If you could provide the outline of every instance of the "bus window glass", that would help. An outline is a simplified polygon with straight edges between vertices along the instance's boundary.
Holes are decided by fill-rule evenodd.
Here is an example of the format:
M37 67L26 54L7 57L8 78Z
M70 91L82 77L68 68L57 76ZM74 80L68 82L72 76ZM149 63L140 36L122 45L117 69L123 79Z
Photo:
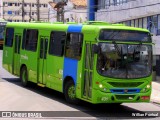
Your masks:
M21 40L21 36L16 35L15 38L15 53L19 53L18 54L20 53L20 48Z
M21 41L21 36L19 36L18 47L18 53L20 53L20 49Z
M70 33L67 35L67 39L65 51L65 56L71 58L75 59L80 60L81 56L82 49L83 39L83 35L79 33Z
M138 41L149 42L151 41L151 37L149 33L147 32L134 31L120 30L101 30L100 33L99 40L110 40L125 41Z
M36 51L37 47L38 34L38 30L27 30L26 34L25 47L26 50L35 51Z
M42 60L44 52L43 51L44 47L43 49L43 38L41 38L40 45L40 57Z
M99 53L98 56L97 67L98 73L104 76L112 77L117 78L137 78L146 77L150 75L152 71L152 49L150 45L144 45L138 44L140 45L124 44L116 44L118 43L113 44L103 43L99 43L100 48L101 48Z
M64 50L64 46L66 37L66 33L64 32L52 31L51 34L50 41L49 54L59 56L63 56Z
M14 34L14 29L12 28L7 28L6 31L5 46L12 47Z
M18 53L18 49L17 51L18 45L18 35L16 35L15 38L15 53Z
M44 59L48 58L47 57L47 53L48 45L48 40L49 39L45 38L45 46Z

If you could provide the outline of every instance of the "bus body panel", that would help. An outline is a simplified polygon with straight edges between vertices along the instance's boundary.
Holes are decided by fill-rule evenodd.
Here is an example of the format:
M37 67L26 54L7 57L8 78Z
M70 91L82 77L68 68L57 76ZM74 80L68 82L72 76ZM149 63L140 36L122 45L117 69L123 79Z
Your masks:
M12 74L13 74L13 48L9 47L5 47L4 49L3 47L3 68L4 68L9 72Z
M73 80L75 85L77 84L77 74L78 64L78 60L73 59L69 58L66 58L65 56L64 61L63 75L63 79L64 79L68 76L72 77ZM69 25L67 32L70 33L81 33L82 27L82 25Z
M63 66L64 61L64 57L52 55L47 52L47 73L46 77L47 81L46 86L52 89L56 90L60 92L63 92L63 74L64 64ZM51 29L49 33L48 31L49 35L52 31L56 31L65 32L66 34L68 27L68 25L60 26L57 25ZM48 43L49 45L50 44L50 40L49 39ZM49 47L50 47L48 44L48 51L49 51Z
M79 73L76 91L78 95L78 98L92 103L93 95L92 93L94 81L94 71L95 71L94 67L96 54L93 54L92 48L94 44L98 43L97 42L95 38L96 38L98 33L97 32L97 28L94 26L83 26L82 30L83 36L83 43L82 54L81 61L79 61L78 72Z
M22 50L21 53L21 66L24 65L26 66L28 74L28 80L33 82L36 83L37 83L37 73L38 75L37 70L37 66L38 58L37 60L38 54L38 52L32 52L24 50ZM35 62L30 62L33 61Z
M37 82L42 84L46 85L47 79L48 81L47 76L47 61L48 63L47 58L48 57L47 54L49 41L50 31L46 30L40 30L39 33L38 39L39 37L38 44L39 48L38 49L38 57L37 70L38 68Z
M58 57L50 55L48 55L47 58L47 81L46 85L50 88L54 89L58 91L62 92L63 86L62 88L63 84L62 86L63 82L63 66L64 58L62 57Z
M5 46L3 50L3 66L6 70L12 74L13 74L13 69L14 71L13 67L14 63L14 53L13 55L14 51L14 28L13 27L9 27L8 31L5 31L5 34L7 34L7 38L5 35L5 40L6 39L9 39L7 43L6 40L5 41Z
M14 42L13 46L14 44L14 66L13 64L14 68L13 67L14 71L14 74L19 76L20 74L20 60L21 62L20 53L20 49L22 48L20 48L22 41L23 29L22 29L18 28L20 29L15 29Z

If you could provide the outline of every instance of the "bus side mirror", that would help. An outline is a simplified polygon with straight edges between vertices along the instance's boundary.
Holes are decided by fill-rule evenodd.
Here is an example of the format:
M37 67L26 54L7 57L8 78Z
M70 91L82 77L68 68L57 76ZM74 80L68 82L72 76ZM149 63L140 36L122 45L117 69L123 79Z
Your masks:
M100 50L100 47L96 44L94 44L92 48L92 51L96 54L98 54Z

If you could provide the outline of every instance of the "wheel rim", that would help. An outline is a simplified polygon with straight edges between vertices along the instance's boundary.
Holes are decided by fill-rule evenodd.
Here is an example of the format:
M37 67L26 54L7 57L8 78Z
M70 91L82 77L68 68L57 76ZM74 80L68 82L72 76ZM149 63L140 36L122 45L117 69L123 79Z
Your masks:
M26 71L23 71L22 76L22 81L25 82L26 82Z
M75 99L76 94L75 96L75 90L74 86L70 86L68 90L68 95L70 99Z

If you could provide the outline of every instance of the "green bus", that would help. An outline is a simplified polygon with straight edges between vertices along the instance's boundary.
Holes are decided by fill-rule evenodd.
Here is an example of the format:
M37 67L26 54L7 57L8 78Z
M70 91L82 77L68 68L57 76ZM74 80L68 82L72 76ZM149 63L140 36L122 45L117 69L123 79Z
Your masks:
M63 93L68 103L76 103L80 99L94 104L103 103L115 103L120 104L120 103L143 102L149 102L151 93L152 71L152 44L151 35L148 30L140 28L136 28L118 24L112 24L104 22L89 21L83 24L42 23L7 23L5 33L5 43L3 53L3 67L12 74L20 77L23 86L27 86L30 81L42 87L46 87Z

